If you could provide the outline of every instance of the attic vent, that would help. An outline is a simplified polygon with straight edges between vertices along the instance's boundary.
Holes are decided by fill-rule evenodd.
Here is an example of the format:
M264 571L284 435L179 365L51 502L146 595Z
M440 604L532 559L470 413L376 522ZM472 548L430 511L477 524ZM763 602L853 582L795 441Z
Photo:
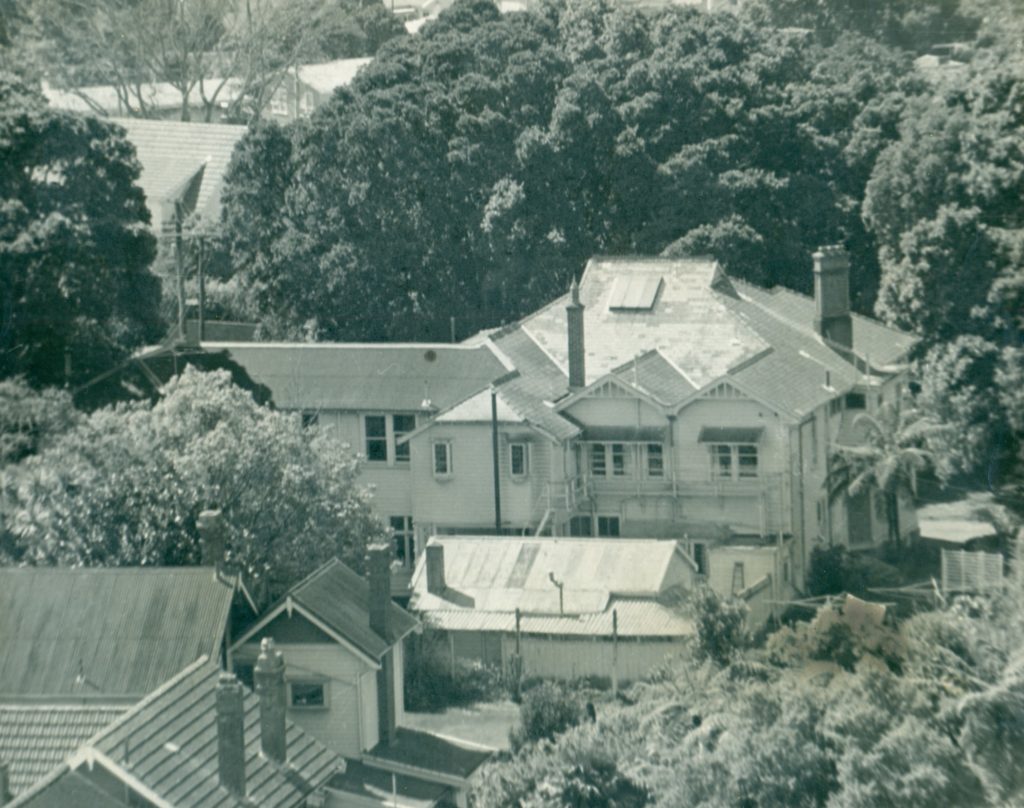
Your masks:
M626 275L615 278L609 298L608 307L610 311L648 311L652 310L663 283L661 276L631 276Z

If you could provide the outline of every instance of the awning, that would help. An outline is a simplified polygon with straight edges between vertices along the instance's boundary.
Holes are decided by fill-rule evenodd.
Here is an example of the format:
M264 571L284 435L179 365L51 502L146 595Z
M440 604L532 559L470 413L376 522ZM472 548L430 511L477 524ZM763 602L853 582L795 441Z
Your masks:
M583 429L582 440L586 442L656 443L662 443L667 442L668 432L666 427L631 427L609 426L588 426Z
M755 444L759 442L764 430L763 427L702 427L698 438L698 442L708 443Z
M997 535L997 529L989 523L982 521L974 521L959 519L925 519L919 519L919 528L922 539L926 539L957 544L965 544L973 540L991 537Z

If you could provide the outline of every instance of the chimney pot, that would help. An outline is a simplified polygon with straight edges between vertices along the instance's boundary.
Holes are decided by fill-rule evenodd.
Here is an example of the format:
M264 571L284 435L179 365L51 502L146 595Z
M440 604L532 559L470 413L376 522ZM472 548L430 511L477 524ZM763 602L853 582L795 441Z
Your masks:
M846 348L852 348L852 324L850 308L849 278L850 266L849 257L845 249L840 245L824 246L813 254L814 267L815 329L822 338Z
M244 728L244 693L242 685L232 673L222 672L219 677L216 693L218 759L219 781L226 789L239 796L244 796L246 784Z
M260 727L261 749L265 755L281 764L286 763L286 716L285 665L282 653L276 649L273 638L264 638L261 643L261 651L254 669L254 682L260 705Z
M579 288L574 276L570 289L570 302L566 305L568 346L568 364L569 386L570 390L582 389L586 385L585 362L584 309L579 296Z
M226 546L225 532L222 513L219 509L202 511L197 518L196 523L200 536L202 564L220 569L223 564Z
M427 581L427 590L429 594L441 596L446 588L444 557L444 546L439 544L428 544L425 551L425 558Z

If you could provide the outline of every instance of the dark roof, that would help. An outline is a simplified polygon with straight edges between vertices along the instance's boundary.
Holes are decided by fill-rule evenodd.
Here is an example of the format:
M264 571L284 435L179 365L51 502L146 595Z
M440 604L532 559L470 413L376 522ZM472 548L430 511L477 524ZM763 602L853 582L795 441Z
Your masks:
M225 351L248 372L254 381L269 388L276 406L283 409L368 411L421 411L424 399L428 399L434 408L444 409L487 387L509 370L486 345L472 346L417 344L335 344L214 343L202 343L209 352Z
M289 720L286 727L286 766L284 770L260 752L259 698L247 689L244 695L247 796L251 802L243 802L219 784L217 756L217 721L215 697L220 668L202 658L151 694L91 741L91 746L114 761L156 793L179 808L256 805L266 808L303 805L306 794L326 783L344 764L342 759Z
M378 659L396 642L419 626L415 618L395 603L391 603L390 625L392 632L391 637L383 638L369 627L369 586L365 579L335 558L328 562L289 591L288 597L305 608L334 631L347 639L368 656Z
M386 797L388 806L392 804L392 794L396 793L398 797L396 804L401 808L430 808L450 796L451 790L449 786L402 774L397 774L350 759L346 759L346 771L333 777L328 784L329 788L366 799L381 801Z
M0 706L0 760L10 764L10 788L15 795L27 789L60 763L78 747L126 711L128 706L51 704L41 705L10 704Z
M395 743L389 744L383 741L366 754L366 759L385 768L389 762L427 772L439 773L457 778L467 778L492 755L490 750L460 745L430 733L399 726L396 731Z
M670 405L681 401L696 391L696 387L692 384L657 350L653 350L638 358L636 362L627 363L615 371L618 378L630 384L635 384L641 389L647 392L661 403Z
M218 221L220 214L220 198L223 180L235 146L247 130L246 126L129 118L112 118L111 120L124 128L128 139L135 148L142 169L139 183L146 195L148 205L154 215L153 226L159 225L155 218L158 204L189 186L194 179L199 183L194 192L194 210L210 221Z
M41 787L16 800L8 808L128 808L129 803L118 799L102 789L82 774L65 766L61 766Z
M19 696L141 697L201 655L218 655L236 587L234 579L218 577L212 568L57 568L23 567L0 569L0 630L4 651L0 656L0 697Z

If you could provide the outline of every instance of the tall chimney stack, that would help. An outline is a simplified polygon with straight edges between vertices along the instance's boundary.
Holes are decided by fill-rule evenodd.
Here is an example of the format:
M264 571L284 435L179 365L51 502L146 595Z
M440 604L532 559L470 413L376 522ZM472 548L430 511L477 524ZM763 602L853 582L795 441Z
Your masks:
M390 745L396 740L396 717L394 669L394 654L390 644L392 635L390 622L391 602L390 577L390 547L386 544L373 544L368 549L369 589L369 614L370 628L390 646L381 658L381 666L377 673L378 719L380 740Z
M246 785L245 756L243 686L232 673L222 672L219 677L216 694L218 760L219 780L222 785L237 796L244 796Z
M222 512L218 510L205 510L200 513L196 521L197 528L200 536L202 566L214 566L218 570L222 568L226 549L226 540Z
M584 322L584 308L580 301L578 285L574 276L570 289L570 302L566 305L568 340L568 366L569 386L570 390L577 390L586 387L585 361Z
M261 651L254 669L254 682L260 705L260 728L261 748L265 756L283 765L286 761L286 722L285 665L282 653L276 649L272 638L264 638L261 643Z
M425 560L427 580L427 592L431 594L441 596L446 588L444 553L444 546L439 544L428 544L425 550Z
M848 254L841 245L820 247L813 255L814 266L815 330L825 339L843 347L852 348L852 323L850 309L849 276L850 266Z

